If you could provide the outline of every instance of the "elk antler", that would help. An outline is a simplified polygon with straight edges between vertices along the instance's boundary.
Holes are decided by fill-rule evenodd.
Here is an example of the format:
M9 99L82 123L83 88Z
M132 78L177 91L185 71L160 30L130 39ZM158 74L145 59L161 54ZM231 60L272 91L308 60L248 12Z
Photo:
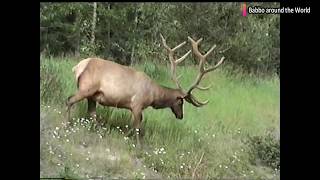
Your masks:
M199 66L199 73L195 81L190 87L187 92L187 94L185 98L188 102L193 104L195 106L200 107L207 104L209 101L202 102L198 101L191 93L193 89L194 90L196 88L200 90L207 90L211 87L203 87L199 86L199 84L205 74L218 68L223 62L225 58L226 57L222 57L218 63L214 66L209 68L205 68L204 65L206 63L206 59L211 52L216 48L216 45L212 45L214 46L204 55L201 54L198 48L199 43L203 40L202 38L196 41L195 41L190 37L188 36L189 41L190 41L192 46L193 52L199 61L200 61Z
M164 37L163 37L161 33L160 36L162 40L163 46L164 46L168 53L169 59L171 63L171 71L172 79L175 83L177 87L177 88L182 89L180 83L179 85L178 78L181 76L177 77L176 74L176 68L177 64L181 63L191 52L191 50L190 50L184 55L180 58L179 59L175 59L174 55L174 51L186 44L186 41L183 42L175 47L171 49L166 43L166 41Z

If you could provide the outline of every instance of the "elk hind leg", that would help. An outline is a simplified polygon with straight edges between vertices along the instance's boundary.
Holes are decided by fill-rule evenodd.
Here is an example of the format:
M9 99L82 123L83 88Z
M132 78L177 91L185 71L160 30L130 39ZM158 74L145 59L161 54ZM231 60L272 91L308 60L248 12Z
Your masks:
M71 96L69 96L66 103L67 107L67 121L70 122L70 110L73 105L78 102L88 97L92 96L95 92L97 90L93 89L90 89L86 90L82 90L78 91L75 95Z
M95 121L96 119L96 102L90 98L87 98L88 102L88 107L87 111L88 115L94 119Z

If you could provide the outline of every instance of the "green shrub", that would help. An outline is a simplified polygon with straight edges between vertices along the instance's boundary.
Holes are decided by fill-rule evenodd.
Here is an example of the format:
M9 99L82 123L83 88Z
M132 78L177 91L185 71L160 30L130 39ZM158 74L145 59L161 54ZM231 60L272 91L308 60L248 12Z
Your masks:
M156 80L160 80L164 78L168 78L166 77L168 76L166 71L165 70L167 69L159 68L155 63L151 62L145 62L144 64L143 71L151 78Z
M68 180L68 179L72 180L73 179L81 179L81 177L78 177L80 176L76 174L73 169L66 165L63 170L59 173L60 178Z
M263 136L259 136L249 137L248 143L249 147L249 154L252 154L251 155L250 159L252 163L257 164L260 162L264 165L266 165L273 168L274 169L280 169L280 140L276 138L273 134L269 133L267 133L267 134Z
M48 68L47 66L43 65L44 66L40 66L40 97L42 102L45 103L50 103L55 100L52 98L54 93L55 98L56 97L61 97L62 93L63 93L63 89L61 85L61 83L58 77L57 76L57 72L54 71L55 69Z

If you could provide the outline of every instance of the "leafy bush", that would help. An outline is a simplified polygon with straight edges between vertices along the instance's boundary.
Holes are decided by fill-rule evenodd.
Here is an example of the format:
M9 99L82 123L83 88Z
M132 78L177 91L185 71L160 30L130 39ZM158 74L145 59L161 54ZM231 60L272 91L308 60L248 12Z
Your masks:
M249 137L249 139L247 142L249 146L249 154L252 154L251 155L250 159L252 163L257 164L260 162L266 165L275 169L275 168L279 170L280 168L280 140L276 138L273 134L269 133L268 133L264 136L259 136Z
M61 84L58 77L55 75L58 73L54 72L54 69L49 68L44 65L45 66L40 66L40 97L43 103L51 103L49 102L53 100L52 96L53 94L57 97L61 97L63 90Z
M167 78L168 74L167 73L169 72L164 71L167 69L159 68L155 63L151 62L145 62L143 71L147 74L150 78L159 80L163 78Z
M76 174L73 169L66 165L62 171L60 171L59 176L60 178L65 179L81 179L81 177L78 177L80 176Z

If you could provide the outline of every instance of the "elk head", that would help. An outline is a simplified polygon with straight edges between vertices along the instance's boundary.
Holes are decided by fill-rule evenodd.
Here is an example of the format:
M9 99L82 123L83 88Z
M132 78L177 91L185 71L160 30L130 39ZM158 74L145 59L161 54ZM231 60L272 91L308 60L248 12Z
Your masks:
M211 86L206 87L202 87L199 85L202 79L206 73L213 71L219 67L224 61L225 57L222 57L219 62L215 65L205 69L206 59L213 50L217 47L214 44L211 49L205 54L201 54L198 48L199 43L203 40L202 38L196 41L192 39L192 38L188 36L188 40L189 40L192 46L192 51L196 58L199 62L199 72L193 84L185 91L181 86L178 80L181 76L177 77L176 73L176 69L177 65L183 61L191 53L191 49L184 55L180 59L176 59L173 52L187 43L183 42L174 48L171 49L166 43L165 38L160 34L164 48L167 50L169 58L171 65L171 78L175 83L177 88L172 95L173 102L170 103L170 107L172 111L178 119L183 119L183 101L185 100L189 103L197 107L202 107L210 102L207 100L203 102L196 99L192 92L195 89L204 90L208 90Z

